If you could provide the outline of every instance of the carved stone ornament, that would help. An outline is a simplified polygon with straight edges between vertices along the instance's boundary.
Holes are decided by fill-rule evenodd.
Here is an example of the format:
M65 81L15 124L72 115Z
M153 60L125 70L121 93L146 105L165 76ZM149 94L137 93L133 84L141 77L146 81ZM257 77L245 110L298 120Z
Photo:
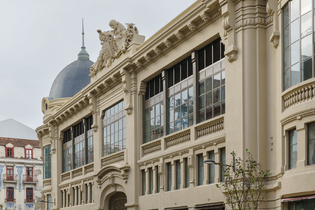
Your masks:
M139 42L144 42L144 36L139 35L139 32L135 24L131 23L126 23L127 28L122 24L114 20L109 21L109 26L114 30L108 31L104 31L103 33L100 29L96 31L99 33L99 38L101 42L102 48L96 61L90 68L90 76L93 76L104 68L110 67L114 60L120 57L124 53L125 53L134 41L135 39Z
M230 63L236 60L237 56L237 54L238 50L236 46L232 45L228 47L225 52L225 55Z

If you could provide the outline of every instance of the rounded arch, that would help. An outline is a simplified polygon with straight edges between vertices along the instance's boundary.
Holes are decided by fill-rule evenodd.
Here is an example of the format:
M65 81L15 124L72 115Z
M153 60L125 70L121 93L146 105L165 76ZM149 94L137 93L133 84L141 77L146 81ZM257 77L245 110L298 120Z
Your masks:
M103 208L104 209L108 209L112 196L116 194L117 193L124 193L122 194L126 195L126 191L125 191L124 187L118 184L113 184L115 185L107 185L103 190L101 194L100 201L100 203ZM126 197L126 202L127 200L127 195Z
M125 193L121 192L117 192L112 195L111 196L109 200L108 209L109 210L127 210L127 207L126 209L125 205L127 202L127 197Z

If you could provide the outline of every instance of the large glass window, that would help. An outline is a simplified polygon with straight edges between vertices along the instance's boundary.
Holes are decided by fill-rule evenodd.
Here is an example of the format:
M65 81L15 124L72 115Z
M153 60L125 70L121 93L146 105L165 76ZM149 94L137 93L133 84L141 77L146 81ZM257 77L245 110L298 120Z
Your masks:
M47 194L47 210L51 210L52 202L51 195L49 194Z
M172 185L172 167L171 163L167 163L166 165L167 177L167 191L171 191Z
M226 152L225 148L221 148L220 151L220 164L221 162L220 171L221 169L220 173L220 177L221 175L220 180L222 182L224 182L225 178L225 173L224 173L226 161Z
M221 38L219 38L217 39L198 51L198 69L199 71L212 64L224 58L224 52L225 48L223 44L221 42Z
M292 0L283 9L283 47L284 57L283 66L284 74L283 78L284 84L284 90L298 83L314 77L313 62L314 58L314 40L313 36L314 26L314 11L312 6L313 2L312 0Z
M6 190L6 196L7 194L6 199L8 201L14 201L14 188L12 187L7 187Z
M181 181L181 164L179 160L175 161L176 177L176 189L180 189Z
M289 131L289 169L291 169L296 168L297 156L297 133L296 129L294 129Z
M209 166L208 164L209 170L209 181L210 185L212 183L214 183L215 173L215 164L210 164ZM208 158L214 160L215 160L215 156L214 151L210 151L208 154Z
M93 135L93 131L92 127L93 123L93 118L91 115L90 117L86 119L87 135L87 164L93 162L94 162L94 150Z
M126 145L126 113L124 109L125 105L123 101L121 101L115 105L105 111L105 115L103 121L103 126L104 124L103 131L104 136L103 145L103 156L106 156L122 150L125 149Z
M168 81L167 83L169 88L178 83L193 75L191 59L191 56L189 56L189 57L178 63L169 69L167 71L168 77Z
M85 146L84 139L85 141L84 132L84 127L83 122L80 122L80 123L76 125L73 127L74 139L74 168L77 168L84 165L85 153L84 148L85 150Z
M199 122L210 119L219 115L225 113L225 70L210 76L205 79L200 81L199 86Z
M311 165L315 164L315 123L312 123L308 124L308 164Z
M72 140L71 133L70 129L64 132L63 145L63 158L62 162L63 170L61 171L66 172L72 170L72 148Z
M170 96L169 99L169 125L169 133L177 132L178 131L186 128L192 125L193 125L193 87L189 87L189 88Z
M14 180L14 166L6 166L6 176L7 178L5 179L10 180Z
M185 169L185 188L188 188L189 186L190 178L189 171L188 158L186 158L184 159Z
M198 156L197 154L198 166L198 185L203 185L204 175L204 161L203 154L199 154Z
M44 153L44 179L48 179L51 178L51 153L50 155L51 151L51 145L46 145L48 146L43 147Z
M164 135L164 110L163 101L162 101L145 109L145 143L161 137Z

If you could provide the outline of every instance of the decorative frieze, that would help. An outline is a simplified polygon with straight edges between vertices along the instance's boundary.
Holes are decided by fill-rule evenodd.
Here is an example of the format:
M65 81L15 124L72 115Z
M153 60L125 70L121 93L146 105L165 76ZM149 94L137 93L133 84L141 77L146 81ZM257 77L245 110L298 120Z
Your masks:
M166 146L168 148L172 146L174 146L185 142L190 141L190 129L186 130L182 132L180 132L165 138Z
M142 146L143 151L143 155L150 154L148 153L153 153L153 152L161 150L161 141L160 139L158 140L147 143L146 144Z
M62 182L70 179L70 170L69 172L61 174L61 180Z
M74 178L82 175L83 174L82 169L82 167L75 169L72 171L72 178Z
M212 134L223 130L224 128L224 117L220 117L220 118L213 120L197 126L196 128L197 134L197 138L201 137L202 136Z
M102 167L108 165L112 163L123 161L124 161L124 155L125 157L124 150L123 150L121 151L120 151L116 153L106 156L101 159Z

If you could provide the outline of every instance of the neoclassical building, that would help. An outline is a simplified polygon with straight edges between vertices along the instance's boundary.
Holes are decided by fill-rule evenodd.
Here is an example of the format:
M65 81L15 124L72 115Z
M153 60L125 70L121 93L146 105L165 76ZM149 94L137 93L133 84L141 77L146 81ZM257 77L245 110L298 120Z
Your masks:
M245 158L245 149L249 150L264 169L269 169L272 174L266 183L265 190L267 194L261 209L294 210L315 208L315 83L314 60L314 2L309 0L198 0L146 41L134 24L123 24L113 20L109 21L108 31L97 30L101 45L100 55L93 64L83 46L76 61L64 68L54 80L49 96L42 99L43 125L36 129L41 144L44 163L44 181L43 194L47 202L46 209L126 209L130 210L211 209L228 209L224 196L215 184L225 180L220 165L205 165L204 161L210 158L221 164L229 164L233 157L229 154L234 151L237 157Z

